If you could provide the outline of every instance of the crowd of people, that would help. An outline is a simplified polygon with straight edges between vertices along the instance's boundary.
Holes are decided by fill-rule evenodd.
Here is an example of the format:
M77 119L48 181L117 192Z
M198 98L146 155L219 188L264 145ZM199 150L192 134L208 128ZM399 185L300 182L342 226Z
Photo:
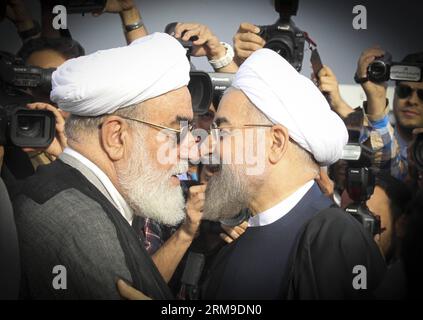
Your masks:
M377 47L364 50L358 60L356 78L367 96L362 106L351 106L342 98L336 76L329 66L325 66L310 79L302 75L277 53L267 48L258 26L243 22L233 38L233 47L220 41L208 25L178 22L172 35L158 32L149 33L133 0L108 0L103 11L94 14L114 13L120 16L127 45L87 54L67 30L57 30L52 27L52 2L41 1L41 26L33 19L22 0L7 0L6 17L13 22L23 43L16 55L28 65L45 69L52 68L51 91L28 90L35 102L26 105L30 110L50 110L55 118L55 138L47 148L23 148L8 145L0 146L0 247L2 254L0 282L0 297L14 299L192 299L185 277L193 254L202 255L204 261L195 284L195 299L277 300L282 299L421 299L422 277L418 269L422 257L423 169L411 153L418 137L423 133L423 82L396 82L392 113L389 108L386 83L371 82L366 76L369 64L385 55L386 51ZM376 177L374 189L361 205L381 224L375 235L346 210L355 200L349 187L348 172L351 163L342 159L352 123L357 117L361 119L358 142L371 153L368 167ZM180 41L190 41L193 45L191 56L207 58L215 72L234 73L234 80L219 102L213 100L205 114L194 114L188 85L192 66ZM408 54L401 62L423 66L423 52ZM61 275L54 272L56 266L63 266L67 274Z

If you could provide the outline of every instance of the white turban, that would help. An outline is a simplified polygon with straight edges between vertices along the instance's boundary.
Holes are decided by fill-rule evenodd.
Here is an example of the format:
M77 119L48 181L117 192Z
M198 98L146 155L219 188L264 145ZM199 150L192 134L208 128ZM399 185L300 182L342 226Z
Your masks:
M243 91L254 105L259 109L273 122L282 125L287 128L291 138L303 148L311 153L320 165L328 165L335 162L341 157L343 148L348 143L348 132L341 118L333 112L325 98L312 81L298 73L287 61L274 51L267 49L260 49L252 54L241 66L236 76L232 86Z
M165 33L156 33L139 39L128 46L99 51L92 54L67 61L52 74L52 89L50 97L52 101L56 103L60 109L76 115L87 116L95 116L112 113L119 109L156 97L168 92L182 87L188 84L190 67L185 50L177 40Z

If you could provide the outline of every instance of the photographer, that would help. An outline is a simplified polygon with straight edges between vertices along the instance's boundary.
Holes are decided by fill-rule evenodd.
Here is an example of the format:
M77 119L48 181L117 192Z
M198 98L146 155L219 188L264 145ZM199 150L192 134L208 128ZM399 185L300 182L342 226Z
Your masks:
M408 160L407 149L410 143L414 138L412 133L414 129L423 127L423 101L421 91L423 88L423 82L397 82L395 89L395 94L393 104L396 123L395 128L390 124L388 115L389 111L386 95L387 83L377 83L363 80L362 86L367 96L367 101L364 105L364 109L370 122L370 134L375 133L374 137L370 140L371 146L376 152L376 157L381 169L390 170L391 174L399 179L404 180L408 173ZM367 70L370 63L383 56L386 52L379 48L371 48L363 52L358 62L357 73L357 78L362 79L367 78ZM410 54L401 61L404 63L423 63L423 53Z
M195 23L178 23L175 28L175 38L187 41L193 37L193 47L191 55L195 57L199 57L206 56L209 62L216 72L221 72L234 73L239 69L233 60L233 54L231 54L231 49L228 44L219 41L219 40L206 25Z

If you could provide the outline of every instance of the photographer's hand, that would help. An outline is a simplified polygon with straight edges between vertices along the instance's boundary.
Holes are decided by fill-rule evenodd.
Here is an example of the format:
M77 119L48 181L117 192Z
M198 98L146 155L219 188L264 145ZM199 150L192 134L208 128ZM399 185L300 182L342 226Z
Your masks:
M178 23L175 28L175 38L180 39L184 41L188 41L192 37L196 36L198 38L193 43L192 56L197 57L207 56L208 60L218 60L226 55L226 48L222 45L217 36L213 34L211 30L205 25L196 23ZM215 71L221 72L225 72L234 73L239 69L233 61L230 64L224 67Z
M230 243L237 239L245 232L248 227L248 222L244 221L244 222L237 226L233 227L228 226L224 224L221 224L222 229L226 232L225 233L221 233L220 236L225 242Z
M206 185L200 185L198 186L192 186L189 190L188 198L186 208L187 214L184 222L181 226L152 256L152 258L160 273L167 283L171 279L182 258L188 249L197 234L202 217L202 212L204 204Z
M126 283L126 282L120 279L117 282L117 287L120 294L124 299L131 300L153 300L147 296Z
M318 76L318 80L319 88L322 92L329 94L331 104L332 109L342 118L344 119L355 110L349 106L342 98L340 94L339 88L339 84L334 73L328 66L324 66L319 72Z
M123 26L131 25L137 23L141 21L141 17L140 13L135 4L133 0L107 0L105 7L103 12L111 13L119 13ZM139 38L146 36L148 33L144 25L143 26L134 30L124 33L128 44ZM99 16L102 12L97 12L92 14L95 16Z
M256 26L252 24L248 23L241 23L239 28L233 39L235 56L234 61L239 66L254 52L259 49L263 48L265 44L265 40L258 35L260 29Z
M26 152L39 151L43 151L52 156L56 157L63 152L64 149L67 145L67 139L64 132L65 121L63 116L60 110L53 106L46 103L32 103L27 105L28 108L32 110L46 110L50 111L54 114L56 122L56 127L55 125L56 132L55 137L52 143L44 150L37 150L30 148L24 148L23 150Z
M370 118L369 119L373 121L381 119L385 115L386 103L387 83L375 83L368 81L362 84L362 85L367 97L367 113ZM377 47L376 47L365 50L359 58L357 69L357 75L359 78L363 78L367 77L367 69L370 63L377 59L385 54L385 51Z
M197 186L193 186L189 188L188 198L186 206L187 215L185 220L181 227L181 229L189 238L193 239L197 234L201 221L202 217L202 213L204 205L206 185L199 185Z

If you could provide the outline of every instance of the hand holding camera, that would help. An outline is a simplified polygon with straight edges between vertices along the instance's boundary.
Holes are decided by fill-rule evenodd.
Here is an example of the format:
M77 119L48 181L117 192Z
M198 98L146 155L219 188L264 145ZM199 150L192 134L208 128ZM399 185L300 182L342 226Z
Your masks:
M184 41L190 41L191 39L193 45L191 53L192 56L197 57L207 56L208 60L217 60L223 57L226 53L226 49L221 43L217 37L211 31L206 25L195 23L178 23L175 28L175 38L180 39Z
M385 56L385 51L377 47L376 47L365 50L360 57L358 62L356 74L358 78L363 79L368 79L361 84L367 96L383 98L384 102L386 98L386 89L387 85L386 82L379 82L369 81L368 77L368 73L369 65L375 61Z
M44 110L49 111L53 113L55 118L55 136L51 144L46 148L37 149L31 148L22 148L26 152L38 151L41 150L45 152L49 155L57 158L59 154L61 154L67 145L67 139L64 132L65 128L65 120L60 110L55 107L51 105L46 103L37 102L33 103L27 105L28 109L33 110Z
M366 94L367 98L367 107L368 105L367 113L370 115L381 115L384 111L386 106L387 82L376 82L365 80L367 81L362 82L361 85ZM365 50L359 58L356 74L356 78L363 79L368 79L368 71L369 65L378 59L385 55L385 51L377 47L376 47Z
M266 42L259 34L261 30L260 28L250 23L243 22L240 26L236 34L233 39L235 55L234 61L238 66L242 64L252 53L259 49L263 48Z

